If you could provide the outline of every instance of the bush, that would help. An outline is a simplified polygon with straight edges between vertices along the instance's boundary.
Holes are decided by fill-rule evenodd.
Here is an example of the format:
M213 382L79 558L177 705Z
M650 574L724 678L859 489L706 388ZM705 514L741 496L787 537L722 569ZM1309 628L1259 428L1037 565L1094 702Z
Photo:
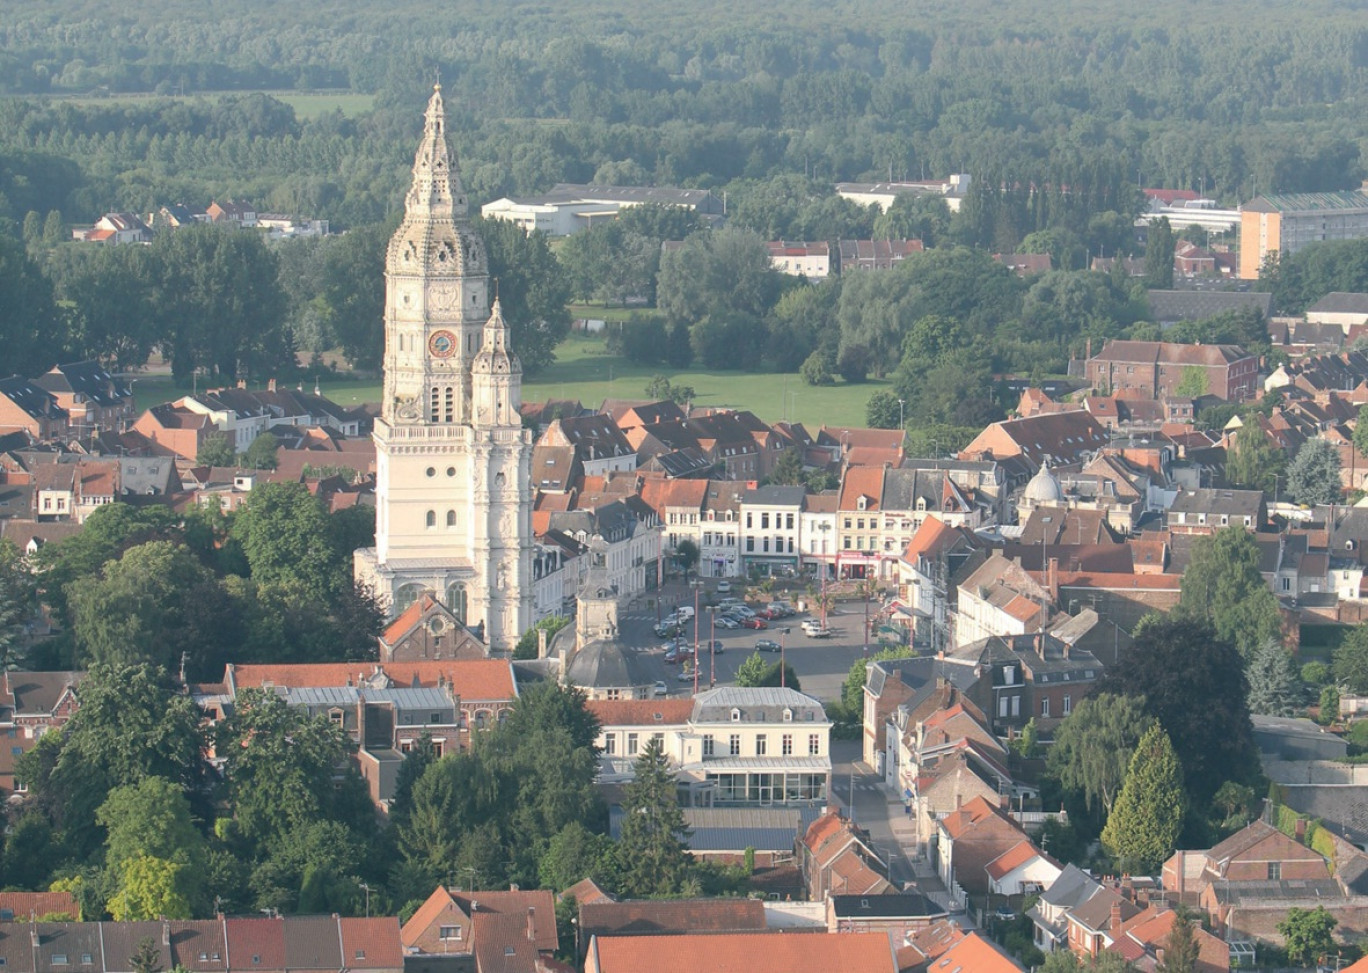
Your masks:
M814 351L802 364L799 371L801 378L806 384L814 386L824 386L834 384L834 379L831 373L829 360L827 355L820 351Z
M1300 675L1302 680L1309 685L1318 688L1327 684L1330 680L1331 673L1330 668L1325 662L1313 661L1302 666Z

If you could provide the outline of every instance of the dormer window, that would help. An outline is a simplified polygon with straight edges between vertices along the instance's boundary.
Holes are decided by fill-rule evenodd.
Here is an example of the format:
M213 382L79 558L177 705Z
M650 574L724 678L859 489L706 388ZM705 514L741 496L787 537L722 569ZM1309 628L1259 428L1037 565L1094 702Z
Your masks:
M783 722L792 722L793 716L793 712L791 708L785 708L783 712Z
M741 712L738 707L731 710L731 722L739 722L741 719Z
M865 511L867 508L867 498L860 496L857 501L857 509L860 511Z

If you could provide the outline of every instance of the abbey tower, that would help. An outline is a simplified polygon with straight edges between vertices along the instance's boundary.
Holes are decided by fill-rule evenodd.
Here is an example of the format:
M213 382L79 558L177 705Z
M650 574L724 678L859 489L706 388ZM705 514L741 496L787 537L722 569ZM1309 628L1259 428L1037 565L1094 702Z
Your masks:
M484 243L471 228L456 162L446 142L444 107L439 84L428 105L403 221L389 244L386 261L384 381L381 417L376 420L376 546L355 553L355 574L398 614L426 590L440 598L469 628L483 624L491 650L509 650L532 622L531 439L520 420L521 365L511 349L498 301L489 304L490 285Z

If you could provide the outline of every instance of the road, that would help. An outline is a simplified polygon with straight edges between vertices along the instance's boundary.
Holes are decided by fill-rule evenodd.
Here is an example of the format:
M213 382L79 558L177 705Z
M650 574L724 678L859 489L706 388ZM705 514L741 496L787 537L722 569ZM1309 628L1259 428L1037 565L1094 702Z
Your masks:
M833 634L827 639L811 639L802 632L801 622L810 616L805 613L770 623L766 630L710 628L708 611L700 605L697 637L700 648L700 689L707 688L714 673L716 686L734 684L736 669L753 652L755 643L762 638L783 643L783 658L800 678L801 690L827 703L838 699L851 665L864 654L862 640L863 614L828 613L828 626ZM676 681L682 667L665 663L666 640L653 634L658 614L649 599L643 598L619 613L619 637L623 644L637 651L651 673L670 687L672 696L692 694L693 684ZM663 602L666 612L673 603L692 605L692 590L676 584L666 587ZM711 637L722 644L723 651L710 659L706 646ZM687 625L684 642L690 653L694 645L694 624ZM767 661L778 662L780 653L765 653Z

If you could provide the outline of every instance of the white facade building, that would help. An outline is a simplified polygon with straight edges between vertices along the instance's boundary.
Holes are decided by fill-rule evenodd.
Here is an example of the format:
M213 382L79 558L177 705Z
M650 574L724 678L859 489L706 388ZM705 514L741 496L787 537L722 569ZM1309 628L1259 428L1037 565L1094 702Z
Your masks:
M497 301L490 308L486 248L469 224L466 197L446 139L444 108L439 85L428 105L403 221L390 242L386 258L384 384L381 416L376 421L376 547L355 552L356 575L397 613L429 589L467 626L483 625L490 649L509 651L533 621L531 437L520 421L521 364L508 346L508 332Z

